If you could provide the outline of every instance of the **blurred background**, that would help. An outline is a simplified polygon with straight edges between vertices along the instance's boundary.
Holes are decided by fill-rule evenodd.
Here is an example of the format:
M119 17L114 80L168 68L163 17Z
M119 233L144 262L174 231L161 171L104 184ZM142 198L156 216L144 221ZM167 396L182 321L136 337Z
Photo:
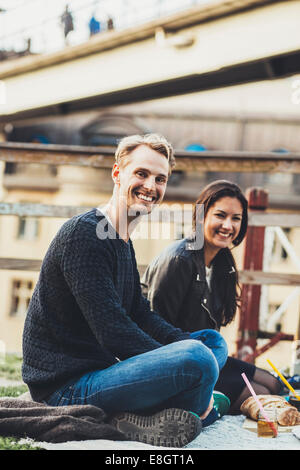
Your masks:
M300 143L300 1L243 0L92 0L0 0L0 138L1 142L114 148L121 137L136 133L158 132L166 136L178 152L205 152L209 151L262 153L273 152L275 157L299 153ZM28 164L12 161L0 161L0 196L3 204L44 204L69 206L94 207L103 204L109 199L113 187L109 169L63 165ZM261 171L257 165L242 171L225 164L216 171L207 166L205 170L175 170L170 180L165 198L166 204L192 204L203 187L214 179L225 178L236 182L245 190L253 186L263 188L269 195L268 212L300 215L300 176L299 163L295 162ZM53 237L65 219L52 217L23 217L9 214L0 216L0 257L42 259ZM22 330L27 307L38 276L37 271L1 269L0 274L1 293L0 316L0 340L6 351L21 352ZM298 328L299 310L299 285L270 286L263 287L260 308L264 329L272 333L282 331L293 336ZM294 225L281 229L281 239L273 227L267 227L265 237L268 242L267 256L264 261L268 271L297 274L300 270L300 228ZM144 266L171 241L184 235L183 226L174 224L171 239L134 240L138 262ZM291 364L291 341L281 341L271 349L274 363L284 369ZM224 330L231 352L235 351L239 328L238 315L236 321ZM243 267L243 245L235 250L238 267ZM256 364L266 367L265 357L271 356L269 351L256 359ZM258 343L261 347L267 340L259 339Z

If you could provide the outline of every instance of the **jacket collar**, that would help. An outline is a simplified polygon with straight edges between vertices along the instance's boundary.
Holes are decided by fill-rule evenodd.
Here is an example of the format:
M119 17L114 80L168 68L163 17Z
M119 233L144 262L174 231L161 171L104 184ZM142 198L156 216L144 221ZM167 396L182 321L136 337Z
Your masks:
M195 234L191 233L188 237L185 238L186 245L186 249L191 252L196 264L197 272L199 275L200 280L206 279L206 275L204 255L204 245L200 248L197 247L198 243L196 240ZM222 270L224 275L231 274L235 272L234 268L228 261Z
M190 236L186 237L185 241L186 245L185 244L187 251L188 249L194 261L196 270L196 280L202 282L206 282L206 275L204 255L204 247L199 248L198 245L194 232Z

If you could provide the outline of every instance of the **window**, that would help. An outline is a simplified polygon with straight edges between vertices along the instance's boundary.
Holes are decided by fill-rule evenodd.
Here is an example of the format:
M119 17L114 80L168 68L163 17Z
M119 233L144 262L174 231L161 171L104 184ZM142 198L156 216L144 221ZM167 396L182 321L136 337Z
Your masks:
M10 316L16 316L25 315L26 311L27 311L32 294L33 288L33 281L29 280L13 280L12 291L12 298L11 305Z
M34 240L38 237L39 225L39 219L34 217L19 217L18 230L17 234L17 238L23 240Z

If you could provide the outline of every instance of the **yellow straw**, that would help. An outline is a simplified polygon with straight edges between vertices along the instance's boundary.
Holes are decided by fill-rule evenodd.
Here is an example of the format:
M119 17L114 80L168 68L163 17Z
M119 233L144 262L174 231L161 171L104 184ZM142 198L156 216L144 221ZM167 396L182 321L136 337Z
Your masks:
M267 359L267 361L273 369L278 375L283 382L300 402L300 397L297 395L295 391L292 387L286 380L273 364L272 364L270 360Z

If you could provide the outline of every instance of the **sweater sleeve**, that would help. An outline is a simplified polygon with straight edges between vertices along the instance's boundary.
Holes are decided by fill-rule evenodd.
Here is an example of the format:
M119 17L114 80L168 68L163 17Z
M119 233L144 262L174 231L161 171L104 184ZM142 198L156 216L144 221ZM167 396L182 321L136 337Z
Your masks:
M84 230L75 230L67 242L62 256L61 267L68 286L91 330L100 345L121 360L158 348L161 344L140 328L129 316L123 307L115 287L113 277L114 255L109 245L110 241L99 240L95 235L93 226L90 230L85 227Z
M136 296L137 296L135 313L133 313L133 317L140 327L158 341L163 344L169 344L169 343L190 338L190 332L184 332L180 329L175 327L166 320L156 312L151 310L150 303L142 294L140 279L138 270L135 263L135 272L137 288Z
M178 341L188 339L191 337L189 332L184 332L180 329L175 327L166 321L154 311L151 310L149 301L141 295L139 301L139 305L136 311L135 318L136 316L136 322L141 325L144 331L149 333L155 339L163 344L167 344Z

